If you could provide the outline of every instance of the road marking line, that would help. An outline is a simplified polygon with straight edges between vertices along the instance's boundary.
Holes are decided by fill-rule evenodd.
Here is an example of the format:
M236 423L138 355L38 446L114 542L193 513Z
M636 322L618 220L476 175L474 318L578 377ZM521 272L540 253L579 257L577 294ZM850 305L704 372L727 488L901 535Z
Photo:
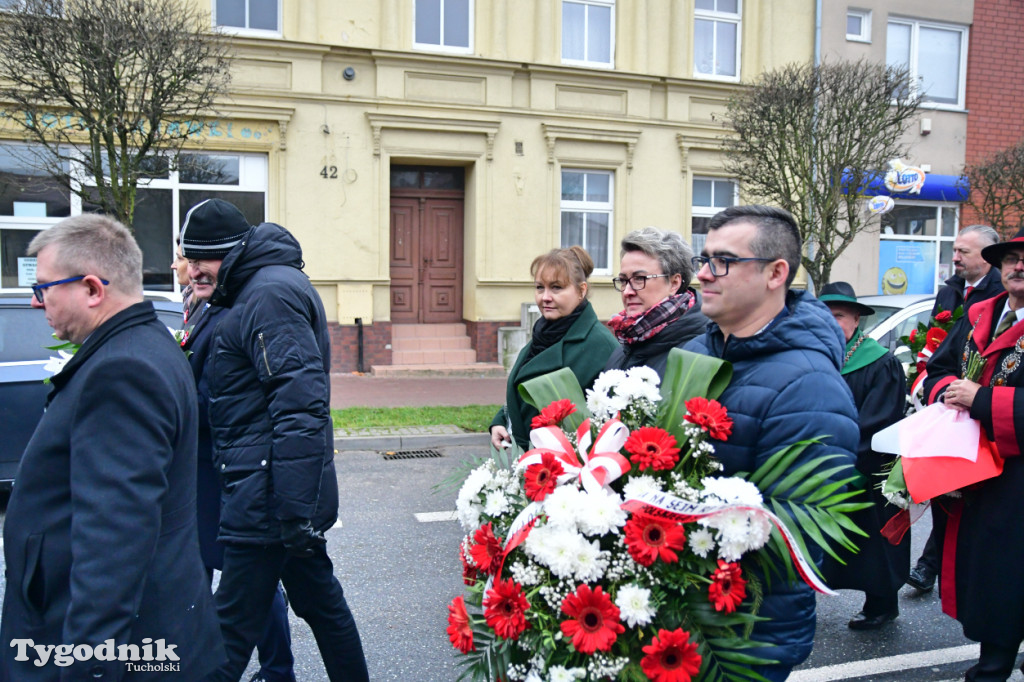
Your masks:
M859 678L871 675L972 660L977 660L980 649L978 643L961 646L858 661L795 671L788 678L789 682L825 682Z
M343 526L342 520L339 518L329 531L330 530L333 530L342 528Z
M416 520L420 522L454 521L458 519L456 511L445 511L441 512L435 512L413 513Z

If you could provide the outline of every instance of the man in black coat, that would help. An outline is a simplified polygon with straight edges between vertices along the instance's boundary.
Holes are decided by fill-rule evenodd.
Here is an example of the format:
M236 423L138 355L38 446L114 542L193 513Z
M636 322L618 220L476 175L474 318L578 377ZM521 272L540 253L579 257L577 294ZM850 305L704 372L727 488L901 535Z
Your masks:
M954 242L953 251L954 275L947 280L937 293L932 312L933 319L940 311L953 311L963 304L965 314L972 304L995 297L1004 291L998 268L993 268L981 255L983 249L998 242L1000 238L993 228L983 225L972 225L962 228ZM933 588L939 567L939 546L945 530L946 515L940 503L933 502L930 506L933 521L931 532L920 557L910 572L907 583L918 590L926 592Z
M871 450L871 440L875 433L901 420L906 406L907 385L904 371L898 359L876 341L865 335L859 328L860 316L874 314L875 310L859 302L851 285L845 282L826 283L818 298L829 307L846 340L842 376L852 392L857 409L860 431L856 467L862 475L861 486L865 497L873 503L872 507L851 513L850 518L868 536L855 538L859 549L855 554L839 547L837 552L845 564L826 555L823 570L830 587L859 590L866 594L862 610L847 623L853 630L870 630L879 628L898 617L898 591L907 579L910 566L910 535L906 533L898 544L892 544L880 531L901 510L887 502L877 486L893 457Z
M229 662L208 679L235 682L243 672L267 619L278 581L283 581L295 613L306 620L315 635L330 680L367 681L368 677L359 634L328 555L324 534L337 520L338 489L334 463L333 428L329 408L330 344L323 303L302 270L302 250L292 234L272 222L250 227L236 206L213 198L191 208L185 219L180 238L193 283L204 278L217 282L209 303L224 308L213 332L204 374L209 384L209 417L213 446L213 462L223 481L219 539L224 545L224 568L215 598Z
M58 338L82 345L53 379L45 411L24 454L3 525L6 579L0 640L0 681L201 679L225 659L208 583L200 560L195 519L197 407L193 382L184 354L142 295L141 252L128 230L112 218L84 214L63 221L34 237L28 252L38 256L33 306L43 309ZM138 660L149 649L152 659Z

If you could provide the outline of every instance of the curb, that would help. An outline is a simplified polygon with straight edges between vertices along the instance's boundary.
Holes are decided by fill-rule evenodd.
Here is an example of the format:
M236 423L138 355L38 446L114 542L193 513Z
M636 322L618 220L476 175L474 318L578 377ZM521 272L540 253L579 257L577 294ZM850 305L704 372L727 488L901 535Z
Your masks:
M469 433L461 434L439 433L437 434L398 435L364 436L335 437L335 448L338 452L349 451L363 451L386 450L421 449L448 446L478 446L487 447L490 442L488 433Z

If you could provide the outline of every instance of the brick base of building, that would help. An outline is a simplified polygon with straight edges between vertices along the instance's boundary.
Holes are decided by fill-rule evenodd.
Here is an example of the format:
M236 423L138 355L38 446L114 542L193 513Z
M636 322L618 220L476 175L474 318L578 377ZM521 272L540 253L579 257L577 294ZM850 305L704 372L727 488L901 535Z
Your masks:
M354 325L341 325L334 323L329 323L332 348L332 372L347 373L359 371L358 360L358 327ZM392 361L392 352L390 346L392 338L392 322L378 322L373 324L363 326L363 371L368 373L373 365L390 365Z
M495 363L500 362L498 355L498 331L499 327L518 326L518 321L495 321L481 322L465 321L471 346L476 352L477 362Z

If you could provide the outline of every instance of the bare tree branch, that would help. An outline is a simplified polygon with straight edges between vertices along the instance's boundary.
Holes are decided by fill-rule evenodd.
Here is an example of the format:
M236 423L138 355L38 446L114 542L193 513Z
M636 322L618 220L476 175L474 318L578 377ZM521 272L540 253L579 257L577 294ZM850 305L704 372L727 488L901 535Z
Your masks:
M829 281L833 263L867 225L862 196L855 191L844 193L844 187L861 188L873 173L884 172L887 162L907 153L900 140L915 116L921 97L910 92L908 70L860 60L786 66L763 75L731 100L726 114L736 135L725 138L726 169L739 180L743 194L750 200L775 204L792 212L800 225L806 249L801 262L817 289Z
M228 44L220 35L211 33L209 15L190 4L169 0L26 0L21 9L0 16L0 98L4 103L0 115L17 125L36 146L28 152L36 165L70 190L131 226L138 183L147 176L148 158L158 151L175 157L189 137L197 132L196 123L201 117L213 115L216 101L226 92L229 83ZM74 176L72 162L76 163L84 178ZM81 179L88 178L96 187L82 186Z
M1015 146L999 151L978 164L968 166L965 171L970 181L971 193L968 202L985 220L1005 237L1011 237L1024 226L1024 138Z

